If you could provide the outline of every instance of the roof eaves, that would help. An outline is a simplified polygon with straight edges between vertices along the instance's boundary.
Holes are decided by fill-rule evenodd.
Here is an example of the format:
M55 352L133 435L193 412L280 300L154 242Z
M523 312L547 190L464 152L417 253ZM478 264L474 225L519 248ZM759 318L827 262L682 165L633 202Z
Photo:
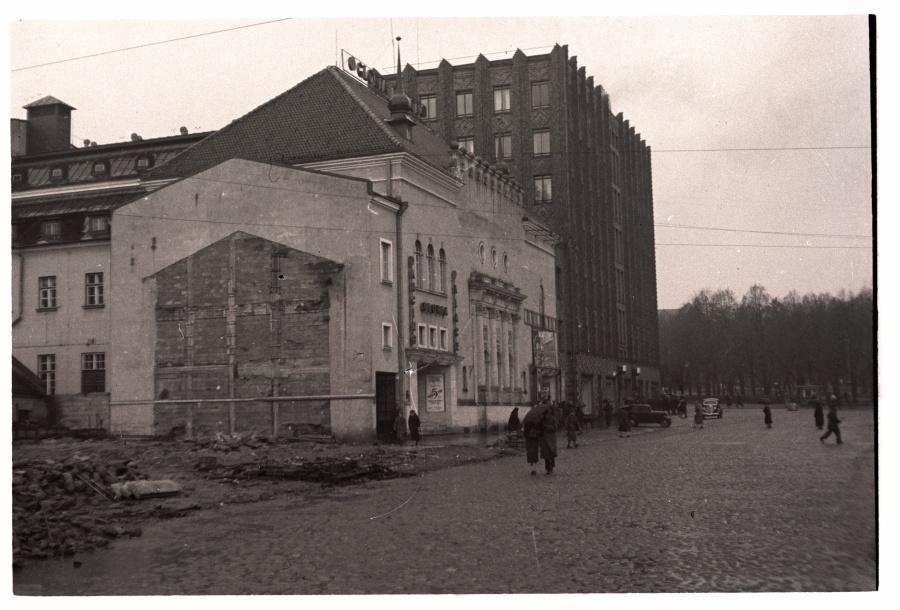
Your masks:
M326 69L338 82L342 87L360 106L366 113L371 118L396 146L400 148L405 148L402 142L389 126L385 124L382 118L375 113L350 86L345 80L341 71L337 68L329 65Z

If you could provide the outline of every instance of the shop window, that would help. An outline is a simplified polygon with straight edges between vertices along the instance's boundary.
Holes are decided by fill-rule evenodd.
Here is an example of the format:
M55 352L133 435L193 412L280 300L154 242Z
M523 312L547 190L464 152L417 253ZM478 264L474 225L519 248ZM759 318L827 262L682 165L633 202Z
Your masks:
M81 392L85 394L90 393L100 393L105 392L105 353L87 353L82 355L82 371Z
M44 390L47 395L55 395L55 377L56 369L55 354L38 355L38 375L44 387Z

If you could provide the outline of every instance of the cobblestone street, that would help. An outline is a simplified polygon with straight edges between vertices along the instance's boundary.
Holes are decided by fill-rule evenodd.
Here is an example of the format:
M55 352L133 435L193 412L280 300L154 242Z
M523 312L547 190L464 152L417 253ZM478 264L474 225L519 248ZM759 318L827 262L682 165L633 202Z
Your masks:
M49 561L15 574L14 592L23 595L280 594L574 593L641 592L864 591L876 589L876 540L873 411L841 411L844 445L820 444L811 411L775 409L773 429L766 429L760 408L727 409L722 420L707 420L702 430L677 417L670 429L640 426L630 438L618 439L614 430L585 431L577 449L566 449L563 434L555 474L531 476L523 455L427 473L423 476L336 488L317 499L291 497L210 511L148 527L141 538L116 542L110 549L79 557L82 566L74 569L72 560Z

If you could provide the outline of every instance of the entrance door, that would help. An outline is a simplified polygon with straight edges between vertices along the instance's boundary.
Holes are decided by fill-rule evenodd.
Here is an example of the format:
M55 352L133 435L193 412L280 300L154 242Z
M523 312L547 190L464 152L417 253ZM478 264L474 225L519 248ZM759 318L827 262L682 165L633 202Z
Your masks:
M388 440L393 438L393 426L396 415L397 408L396 387L396 373L386 373L376 372L376 433L379 439Z

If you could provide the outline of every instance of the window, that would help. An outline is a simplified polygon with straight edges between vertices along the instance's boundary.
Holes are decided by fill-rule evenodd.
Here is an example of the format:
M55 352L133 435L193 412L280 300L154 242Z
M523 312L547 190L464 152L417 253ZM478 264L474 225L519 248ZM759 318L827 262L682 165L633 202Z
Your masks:
M82 355L82 376L81 393L90 393L105 392L105 353L87 353Z
M550 176L535 176L534 180L535 196L535 202L544 203L552 201L552 182Z
M510 111L510 87L507 85L494 88L494 112L497 113Z
M55 374L56 370L55 361L55 353L48 355L38 355L38 374L39 378L43 384L46 395L55 395Z
M392 242L382 239L381 238L380 243L381 280L383 283L391 283L393 279L393 265Z
M439 331L440 335L440 340L439 349L443 351L448 351L448 330L442 327Z
M425 95L420 98L420 102L422 106L422 119L428 121L432 121L437 119L436 104L436 95Z
M46 221L41 224L41 237L48 240L59 239L61 236L61 222L57 220L55 221Z
M414 254L415 258L415 280L416 286L420 288L423 287L423 279L422 246L420 241L416 239L415 246L415 250Z
M508 254L504 252L503 257L503 262L504 268L507 272L509 271L510 263Z
M466 152L474 154L475 150L475 145L474 147L475 140L474 136L465 136L457 138L457 142L459 143L460 149L464 149Z
M92 168L92 175L106 174L109 170L109 166L107 162L103 161L98 161L93 163Z
M434 326L429 326L429 347L432 349L437 349L438 333L438 328Z
M550 154L550 133L548 129L533 130L533 152L534 156L545 156Z
M620 263L624 263L624 238L622 230L617 227L614 230L614 240L615 258L615 262Z
M388 323L382 323L382 345L383 349L388 350L392 349L393 331L392 324Z
M495 248L492 248L491 253L491 262L493 267L496 268L497 264L497 252Z
M13 185L17 186L25 184L25 175L24 171L18 171L13 173L12 174L12 181Z
M140 170L145 170L153 167L153 157L150 155L142 155L135 160L135 169Z
M428 347L427 338L427 325L423 324L418 324L418 333L417 340L418 346L423 347Z
M482 241L479 246L479 254L480 260L482 264L485 262L485 247Z
M85 277L85 307L96 307L103 306L104 304L103 273L88 273Z
M531 84L531 90L532 108L544 108L549 106L549 83L546 81L542 82L536 82Z
M434 291L436 282L435 271L435 255L433 246L429 243L426 253L428 281L428 289Z
M65 179L67 173L66 168L57 166L50 169L50 179L53 181L60 181Z
M445 252L442 247L439 252L440 283L440 292L445 294L447 293L446 280L446 259Z
M54 276L39 277L39 309L53 309L57 308L56 281L56 277Z
M472 116L474 112L473 101L473 95L471 91L461 91L456 93L457 107L457 116L460 117Z
M108 231L108 217L103 216L88 217L88 233L104 233Z
M511 134L509 133L496 134L494 139L495 143L495 155L497 160L508 159L512 157Z

